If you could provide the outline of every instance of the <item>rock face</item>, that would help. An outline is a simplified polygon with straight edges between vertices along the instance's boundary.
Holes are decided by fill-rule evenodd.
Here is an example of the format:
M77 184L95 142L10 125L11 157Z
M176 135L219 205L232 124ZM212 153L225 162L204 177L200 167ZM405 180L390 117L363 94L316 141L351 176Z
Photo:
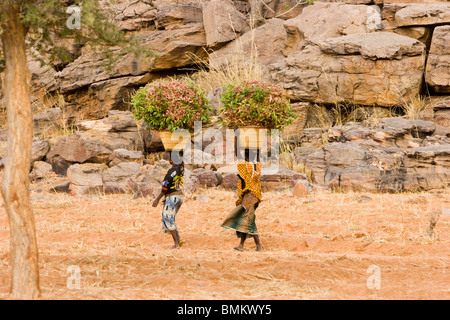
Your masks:
M154 22L156 19L157 11L155 7L151 4L139 1L131 3L128 1L120 0L113 3L109 1L100 1L101 5L106 9L115 11L114 16L119 28L124 31L135 31L144 28L150 28L154 27Z
M443 97L445 98L440 99L435 103L434 103L432 107L434 112L434 119L435 123L441 126L443 126L447 128L447 130L450 130L450 97Z
M421 44L430 52L426 69L426 83L433 93L448 94L448 32L450 5L448 1L428 0L329 0L317 2L311 5L294 0L267 0L262 4L257 1L235 0L210 0L206 1L186 0L120 1L100 1L101 6L111 10L111 17L123 31L133 33L141 44L155 52L157 56L145 61L129 55L120 56L110 70L103 66L103 57L93 52L86 46L68 42L74 61L68 65L54 64L50 67L42 67L37 61L29 60L34 89L62 93L66 102L69 116L79 110L88 118L99 119L106 116L110 110L128 110L127 103L134 90L148 83L180 72L180 68L192 67L198 58L209 62L212 68L221 67L231 62L245 65L252 59L258 61L265 79L283 84L294 101L332 104L342 102L365 105L389 106L402 104L420 92L425 66L426 53ZM256 24L251 20L255 15L263 19ZM118 55L118 48L108 48L111 54Z
M312 106L308 103L301 102L292 104L293 111L297 118L293 120L292 124L285 127L280 133L282 138L286 140L296 140L300 136L301 136L304 129L306 123L308 110Z
M100 120L79 122L78 126L81 131L70 135L62 137L52 146L50 151L47 155L47 159L50 163L54 158L58 157L69 163L77 163L92 162L109 164L117 154L120 158L122 154L113 152L118 149L124 149L134 151L143 151L144 146L132 113L119 111L110 111L109 116Z
M391 33L378 32L369 34L357 34L336 38L329 39L319 42L318 46L308 46L302 51L285 59L281 62L272 65L272 79L286 89L290 98L294 100L305 100L315 102L328 103L349 102L358 104L369 105L389 106L402 104L405 98L417 95L420 91L425 60L425 46L416 40Z
M260 178L262 191L271 191L284 188L293 188L298 181L301 180L307 181L307 177L303 174L289 169L282 165L276 165L272 166L263 166ZM236 164L229 164L218 169L218 171L222 176L221 188L236 190L238 181Z
M427 63L425 80L429 86L430 86L437 92L450 94L450 25L448 26L444 26L436 27L434 31ZM450 5L448 9L449 20L450 18Z
M206 36L206 44L210 47L215 47L221 44L229 42L234 39L249 28L245 16L240 12L236 8L231 0L211 0L205 7L203 11L203 19Z
M284 56L283 51L286 45L287 37L283 24L283 20L274 18L270 20L265 24L253 30L246 32L236 40L228 44L222 48L210 54L209 61L212 68L219 68L231 63L242 63L242 61L248 61L251 57L255 57L262 67Z
M441 3L439 4L421 4L409 5L402 9L398 11L395 15L395 19L397 26L409 26L432 25L450 23L450 4L446 3Z
M322 40L358 33L365 33L377 31L381 28L381 16L374 8L363 5L354 5L343 3L334 3L316 2L314 5L304 8L301 14L296 17L286 21L284 25L291 38L297 38L300 44L300 46L313 43L318 40Z
M59 90L64 96L67 103L75 108L82 105L85 116L98 119L106 116L109 110L125 110L129 107L124 102L129 100L133 91L147 83L162 77L160 71L173 70L194 64L193 55L203 60L206 56L206 51L202 49L206 44L206 35L203 23L203 15L201 5L196 1L165 1L139 2L118 1L114 6L107 1L102 1L102 6L111 9L114 13L112 17L123 31L131 31L143 46L150 49L155 53L155 57L146 60L138 59L131 55L125 55L119 56L117 48L110 48L110 53L118 58L117 62L109 69L104 66L104 57L85 49L82 55L59 72L54 75L55 84L51 86L53 90Z
M344 126L330 129L330 143L318 148L300 147L295 149L295 155L297 160L306 164L313 172L315 182L329 186L336 189L347 189L371 191L393 192L427 190L446 188L450 183L450 175L448 168L450 157L449 148L450 137L433 136L437 126L431 121L411 120L400 118L384 118L375 128L365 127L360 123L350 123Z

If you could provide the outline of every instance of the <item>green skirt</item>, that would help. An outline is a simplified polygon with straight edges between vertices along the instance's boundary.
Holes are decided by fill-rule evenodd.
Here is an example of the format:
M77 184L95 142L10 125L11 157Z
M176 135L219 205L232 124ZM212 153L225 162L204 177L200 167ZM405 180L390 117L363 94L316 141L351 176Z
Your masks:
M248 206L246 210L242 204L234 208L230 213L225 220L222 225L223 228L228 228L236 230L237 236L239 238L241 237L241 233L245 233L249 238L253 236L258 234L258 232L255 221L255 205ZM244 198L250 197L248 200L252 201L251 197L256 199L256 204L259 202L257 198L254 197L250 194L245 195L243 200L247 200ZM247 202L249 201L242 201Z

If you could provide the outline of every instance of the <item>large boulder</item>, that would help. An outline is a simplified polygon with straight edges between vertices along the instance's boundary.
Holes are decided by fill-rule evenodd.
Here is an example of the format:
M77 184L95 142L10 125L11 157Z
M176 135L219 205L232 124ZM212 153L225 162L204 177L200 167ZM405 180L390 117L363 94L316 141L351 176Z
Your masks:
M80 195L94 193L98 193L103 191L103 171L107 169L107 166L103 164L91 163L84 164L75 164L69 167L67 171L67 176L70 182L70 187L69 187L71 195Z
M197 176L194 172L190 170L185 168L185 171L183 179L183 191L186 196L191 197L195 192L198 188L200 184L199 180Z
M226 173L222 175L222 182L220 186L222 188L226 190L237 190L237 184L239 180L238 176L234 173Z
M100 143L98 138L94 135L90 136L83 133L75 133L68 136L61 137L57 142L53 144L47 158L50 160L58 156L64 160L73 163L96 162L109 162L109 155L111 151L104 143Z
M58 120L60 120L64 112L58 107L54 108L49 108L43 111L38 113L33 116L33 135L49 134L48 133L58 129Z
M140 165L135 162L122 162L102 172L103 185L103 189L104 193L125 193L132 192L136 183L136 180L141 171L140 170Z
M143 86L149 82L153 81L156 77L150 73L144 73L146 74L135 76L128 76L110 79L92 83L87 91L89 101L95 101L95 106L86 110L88 116L98 119L107 115L109 110L123 110L125 107L124 101L128 101L137 87Z
M382 27L381 29L382 31L393 32L397 33L401 35L416 39L423 43L427 46L427 49L429 49L429 44L433 30L433 26L406 26L398 27L395 20L395 14L400 10L406 7L409 4L403 3L386 4L383 7L381 14L382 21L381 22Z
M450 173L448 169L450 166L450 144L444 145L435 145L410 149L405 152L404 164L407 169L408 177L405 188L412 190L446 189L450 184Z
M123 162L135 162L141 165L143 164L144 156L142 151L128 150L129 149L120 148L122 149L118 149L114 150L112 155L113 159L109 164L109 166L114 166L119 164Z
M433 25L437 25L441 24L450 23L450 3L437 3L435 4L411 4L406 6L400 10L396 12L395 19L397 26L410 26Z
M431 46L427 62L425 77L426 83L437 92L450 94L450 25L446 26L440 26L435 28L432 39ZM449 20L450 18L450 5L449 7Z
M264 169L263 167L260 178L262 191L271 191L283 188L293 188L299 180L308 180L305 174L301 173L291 170L286 167L282 165L272 166Z
M52 166L49 164L45 162L41 161L37 161L35 162L34 162L30 176L30 181L35 181L41 179L48 179L51 177L52 173Z
M39 60L47 60L34 50L30 50L28 57L28 67L31 77L31 83L33 84L31 87L33 93L45 93L50 92L57 89L58 87L57 81L55 80L57 73L55 69L48 63L44 63Z
M131 55L125 55L120 58L118 49L111 49L111 53L119 58L117 62L109 70L104 64L104 58L95 53L87 53L82 55L57 74L56 78L60 86L61 93L65 94L87 88L94 83L114 78L143 75L147 73L150 68L151 70L149 63L140 60Z
M36 161L40 161L45 159L50 149L50 144L48 140L46 139L41 139L34 137L36 138L33 138L31 154L32 154L31 159L31 165L33 165Z
M221 175L214 171L210 170L206 170L202 168L198 168L192 171L194 172L192 173L196 174L199 181L199 185L203 187L215 187L219 185L221 180Z
M150 65L153 72L178 68L189 66L194 63L193 56L201 59L206 57L206 53L203 47L206 45L206 34L202 23L192 23L184 25L180 25L175 28L168 30L138 34L139 39L143 45L155 51L158 56L154 59Z
M34 163L38 161L43 161L45 160L50 149L50 145L49 140L45 139L41 139L37 137L34 137L32 142L31 157L31 169ZM4 163L4 159L7 155L7 139L6 135L7 133L5 129L5 137L1 137L1 131L0 134L0 140L1 144L0 151L0 167L3 167Z
M387 32L378 32L365 34L354 34L338 38L333 38L322 41L317 45L309 45L302 51L272 65L272 80L286 89L290 99L333 104L343 102L348 102L353 104L386 106L401 105L409 98L419 94L421 86L425 61L425 46L417 40Z
M417 56L423 54L425 48L423 44L415 40L408 37L400 36L391 33L381 32L366 34L353 34L337 38L330 38L325 40L317 41L317 43L322 52L330 54L341 55L345 55L360 54L363 58L372 60L385 59L400 59L405 56Z

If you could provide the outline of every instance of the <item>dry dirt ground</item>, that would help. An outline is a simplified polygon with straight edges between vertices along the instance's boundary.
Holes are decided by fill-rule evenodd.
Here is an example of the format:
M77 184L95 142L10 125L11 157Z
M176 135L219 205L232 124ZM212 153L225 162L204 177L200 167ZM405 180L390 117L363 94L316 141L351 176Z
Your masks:
M293 197L287 192L264 194L264 199L257 211L257 224L264 250L256 253L253 239L247 240L244 253L232 249L239 243L234 232L220 227L223 220L234 205L235 193L221 190L200 190L201 200L187 199L178 213L177 224L184 242L182 249L170 250L171 236L160 232L162 207L151 208L151 199L134 199L129 195L105 195L75 196L42 192L35 186L32 195L39 247L42 299L273 299L280 300L303 299L450 299L450 215L441 215L431 237L426 236L431 213L442 208L450 208L450 191L432 193L372 194L348 193L335 193L321 192L302 199ZM9 228L4 206L0 210L0 299L7 299L9 287ZM75 275L75 270L80 270L78 284Z

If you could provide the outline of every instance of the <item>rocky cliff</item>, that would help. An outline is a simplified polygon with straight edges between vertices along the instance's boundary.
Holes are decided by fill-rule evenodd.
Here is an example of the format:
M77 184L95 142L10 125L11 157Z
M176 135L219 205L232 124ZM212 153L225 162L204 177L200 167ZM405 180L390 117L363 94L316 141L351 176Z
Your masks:
M104 7L113 10L113 17L121 30L137 35L143 45L153 50L158 56L144 62L131 56L122 56L111 70L105 70L100 57L81 45L68 42L74 61L66 65L53 65L41 67L39 63L29 60L35 94L57 92L63 95L69 111L83 110L84 117L97 118L105 117L110 109L126 110L130 94L135 89L156 79L185 72L188 67L195 69L193 57L207 61L212 67L228 63L239 49L249 54L254 49L264 70L266 79L280 84L287 90L292 101L304 101L329 104L344 103L372 106L399 106L418 94L437 95L448 94L450 90L449 53L450 3L445 1L349 0L316 2L312 5L292 0L266 0L263 6L254 5L259 1L229 0L169 0L137 1L119 0L114 6L108 1L101 1ZM255 15L260 19L255 23Z
M90 172L91 168L82 168L78 164L97 163L94 171L107 176L100 185L108 190L123 189L125 184L111 186L113 172L125 170L130 165L118 166L123 162L137 162L142 165L143 153L161 150L156 133L136 127L130 114L120 112L129 110L129 99L134 90L152 81L181 73L195 73L198 59L207 62L212 69L234 62L236 56L256 57L266 80L279 84L285 89L299 117L285 132L285 136L301 146L295 150L296 161L307 164L314 174L314 183L337 188L361 188L378 191L426 190L446 187L449 183L450 96L450 5L448 1L424 0L341 0L317 1L312 5L294 0L247 1L243 0L117 0L114 5L109 1L100 1L104 7L111 10L112 16L121 30L135 34L143 45L157 53L156 57L143 61L129 55L121 56L111 69L105 69L101 57L80 44L67 42L74 61L65 65L54 61L43 67L31 58L29 62L34 100L44 102L51 108L35 115L35 133L42 137L43 127L49 128L63 115L65 124L80 119L75 132L52 141L36 139L33 164L45 160L56 173L76 177L79 172ZM340 105L351 105L376 110L392 110L413 103L418 96L427 100L418 120L384 117L375 126L358 123L336 126L335 119L318 128L314 111ZM205 185L233 185L233 175L197 171L191 175L202 178ZM62 104L50 98L56 96L64 100ZM132 164L134 177L140 176ZM0 76L0 108L2 82ZM110 47L112 53L118 50Z

